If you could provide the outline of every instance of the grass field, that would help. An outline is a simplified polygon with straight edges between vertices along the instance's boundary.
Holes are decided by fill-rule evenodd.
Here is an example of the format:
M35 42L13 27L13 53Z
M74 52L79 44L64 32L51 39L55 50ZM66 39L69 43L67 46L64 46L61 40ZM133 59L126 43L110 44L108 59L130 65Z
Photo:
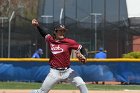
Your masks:
M0 82L0 89L38 89L41 85L43 83L37 83L23 82ZM140 90L140 85L104 85L98 84L100 85L94 84L87 84L88 89L91 90L128 90L126 89L131 90ZM64 90L62 89L67 90L74 90L78 89L76 88L70 84L56 84L53 89L56 90L60 90L58 89Z

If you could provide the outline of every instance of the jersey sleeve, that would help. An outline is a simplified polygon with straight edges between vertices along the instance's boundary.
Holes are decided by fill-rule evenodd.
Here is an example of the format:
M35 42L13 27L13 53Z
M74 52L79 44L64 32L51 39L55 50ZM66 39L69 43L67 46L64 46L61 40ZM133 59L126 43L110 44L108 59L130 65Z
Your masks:
M74 40L70 40L70 48L78 51L79 50L82 48L82 45L81 45Z
M47 42L48 40L49 42L52 36L49 34L48 33L45 37L45 41Z

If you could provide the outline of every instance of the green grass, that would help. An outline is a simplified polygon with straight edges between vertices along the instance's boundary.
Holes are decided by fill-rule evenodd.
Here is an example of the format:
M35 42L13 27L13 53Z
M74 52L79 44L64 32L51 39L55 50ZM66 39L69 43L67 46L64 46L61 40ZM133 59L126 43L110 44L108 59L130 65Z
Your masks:
M36 89L40 88L40 87L42 83L35 83L21 82L0 82L0 89ZM140 90L140 85L99 85L91 84L87 84L88 89L91 90L126 90L124 89L133 90ZM77 88L70 84L56 84L53 89L60 90L60 89L63 90L76 90Z

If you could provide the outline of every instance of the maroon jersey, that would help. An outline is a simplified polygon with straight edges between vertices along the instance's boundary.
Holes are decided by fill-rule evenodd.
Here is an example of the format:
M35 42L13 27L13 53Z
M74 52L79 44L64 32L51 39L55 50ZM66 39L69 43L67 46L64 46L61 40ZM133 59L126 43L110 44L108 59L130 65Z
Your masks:
M71 39L65 38L61 40L55 40L52 36L48 34L47 36L46 34L45 41L48 42L48 45L50 49L51 55L50 54L50 59L49 63L51 67L60 68L69 67L70 65L70 57L72 49L77 50L81 49L82 46L75 41Z

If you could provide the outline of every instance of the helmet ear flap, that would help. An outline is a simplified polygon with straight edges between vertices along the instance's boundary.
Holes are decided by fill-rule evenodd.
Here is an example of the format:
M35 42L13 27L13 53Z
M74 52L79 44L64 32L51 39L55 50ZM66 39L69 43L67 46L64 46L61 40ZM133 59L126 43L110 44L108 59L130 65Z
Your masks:
M54 36L57 32L57 30L53 31L53 32Z
M56 31L53 32L53 37L56 38Z

